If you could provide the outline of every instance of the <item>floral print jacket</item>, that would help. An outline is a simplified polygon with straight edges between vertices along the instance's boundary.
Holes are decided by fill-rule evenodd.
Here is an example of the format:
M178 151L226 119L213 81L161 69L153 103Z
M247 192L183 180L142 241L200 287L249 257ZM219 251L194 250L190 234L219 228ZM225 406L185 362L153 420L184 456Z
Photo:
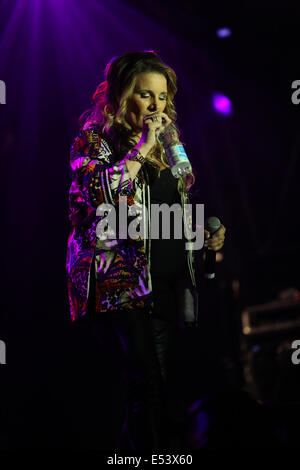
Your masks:
M72 181L69 192L69 219L71 223L71 230L68 239L66 263L68 295L69 299L71 319L75 321L87 315L91 273L94 259L97 269L96 296L95 308L98 313L117 309L139 307L148 307L150 313L153 306L150 264L151 237L103 239L97 235L97 226L104 216L96 209L103 203L110 204L118 211L119 204L126 198L128 208L133 205L138 208L150 207L150 184L146 184L142 168L132 181L124 158L120 160L109 138L101 134L100 128L95 124L86 129L80 131L71 148L70 159L70 172ZM181 301L183 316L185 320L193 321L197 319L198 307L198 298L195 275L193 250L186 250L190 278L183 283ZM181 197L182 207L189 202L187 193L183 193ZM149 210L147 215L143 213L144 220L148 216L148 234L151 233Z

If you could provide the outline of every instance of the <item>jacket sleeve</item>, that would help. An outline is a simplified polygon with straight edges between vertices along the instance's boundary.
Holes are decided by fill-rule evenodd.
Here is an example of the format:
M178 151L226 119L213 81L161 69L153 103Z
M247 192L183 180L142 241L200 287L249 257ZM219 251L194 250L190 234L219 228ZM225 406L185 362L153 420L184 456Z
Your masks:
M71 220L75 219L83 205L87 205L90 212L96 209L100 204L105 203L115 205L119 203L120 196L127 196L129 205L133 204L133 198L135 191L135 185L130 176L126 163L126 157L114 163L112 151L107 143L97 129L92 128L81 131L74 141L70 153L70 166L72 181L70 192L70 202L71 212L69 216Z

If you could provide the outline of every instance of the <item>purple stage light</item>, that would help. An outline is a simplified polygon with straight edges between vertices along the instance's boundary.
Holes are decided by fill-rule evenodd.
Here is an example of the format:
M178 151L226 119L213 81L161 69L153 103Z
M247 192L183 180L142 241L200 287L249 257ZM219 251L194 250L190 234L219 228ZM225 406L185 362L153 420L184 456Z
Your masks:
M222 27L217 29L216 34L218 37L222 39L231 36L232 33L230 28L226 27Z
M232 105L230 99L224 95L220 93L214 93L213 96L213 106L215 110L222 114L229 115L232 113Z

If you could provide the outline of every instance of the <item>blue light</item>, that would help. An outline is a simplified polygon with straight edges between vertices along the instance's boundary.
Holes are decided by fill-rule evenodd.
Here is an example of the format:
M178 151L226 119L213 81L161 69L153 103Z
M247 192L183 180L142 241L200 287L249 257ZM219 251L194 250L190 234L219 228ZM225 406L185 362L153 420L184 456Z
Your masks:
M217 29L216 33L218 37L222 39L228 37L230 37L232 33L230 28L226 27L222 27L222 28Z

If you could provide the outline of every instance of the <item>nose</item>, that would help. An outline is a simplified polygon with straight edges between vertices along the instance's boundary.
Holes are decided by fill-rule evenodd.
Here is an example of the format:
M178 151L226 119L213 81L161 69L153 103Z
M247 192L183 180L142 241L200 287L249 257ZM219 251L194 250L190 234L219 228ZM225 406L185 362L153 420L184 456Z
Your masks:
M152 101L151 102L151 103L148 108L150 109L148 110L155 111L158 109L158 98L153 97Z

